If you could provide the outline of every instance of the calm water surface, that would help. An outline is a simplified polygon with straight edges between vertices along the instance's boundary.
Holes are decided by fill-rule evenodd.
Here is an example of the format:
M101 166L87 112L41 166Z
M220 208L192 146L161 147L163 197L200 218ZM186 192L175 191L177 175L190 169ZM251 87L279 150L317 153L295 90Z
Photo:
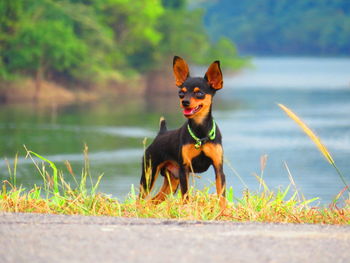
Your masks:
M214 115L223 135L226 163L225 170L228 186L232 186L238 195L246 187L255 191L260 187L253 174L260 174L260 157L266 154L269 158L263 177L270 188L287 187L290 182L284 163L288 165L299 190L308 198L319 196L323 204L329 202L344 187L335 171L326 161L306 135L278 107L275 103L282 103L294 110L322 139L330 151L340 169L350 182L350 59L271 58L261 58L253 60L254 67L237 76L225 75L225 88L218 92L214 104ZM121 97L117 101L65 107L53 107L45 110L27 105L0 105L0 180L8 179L8 173L5 158L11 162L18 151L20 157L17 172L18 183L28 187L42 182L30 161L24 158L24 144L30 149L55 162L63 171L68 179L69 175L64 166L65 159L70 161L77 176L80 174L83 163L83 147L85 142L88 146L92 178L104 174L100 190L122 199L126 196L130 189L131 184L138 185L143 147L142 142L145 136L150 141L157 131L159 117L164 114L170 128L178 128L184 121L178 106L178 100L176 96L149 100ZM211 185L214 181L214 174L211 169L194 182L197 188ZM204 70L197 68L197 74L202 75ZM243 183L238 179L236 172L243 178ZM175 96L178 91L174 88Z

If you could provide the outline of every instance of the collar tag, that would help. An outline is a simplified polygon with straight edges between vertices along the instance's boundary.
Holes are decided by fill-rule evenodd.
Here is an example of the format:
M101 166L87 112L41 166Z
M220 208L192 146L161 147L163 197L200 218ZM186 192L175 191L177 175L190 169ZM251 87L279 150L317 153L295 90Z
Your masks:
M191 129L188 123L187 127L189 132L189 133L194 140L196 141L195 145L194 145L196 149L198 149L204 144L208 141L210 140L214 140L216 136L216 124L213 119L213 123L212 128L208 134L208 136L204 138L201 139L197 137Z

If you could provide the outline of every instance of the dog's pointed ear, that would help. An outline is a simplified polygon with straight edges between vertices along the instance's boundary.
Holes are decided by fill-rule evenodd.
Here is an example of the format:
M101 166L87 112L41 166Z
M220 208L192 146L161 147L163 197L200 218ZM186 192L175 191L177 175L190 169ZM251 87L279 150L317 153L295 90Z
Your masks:
M174 77L175 75L176 86L180 87L189 76L189 68L185 60L180 57L176 56L174 56L173 63L173 67Z
M216 90L218 90L222 88L223 86L223 79L222 72L220 66L220 62L218 61L214 61L209 67L204 77L208 82L211 86L213 88Z

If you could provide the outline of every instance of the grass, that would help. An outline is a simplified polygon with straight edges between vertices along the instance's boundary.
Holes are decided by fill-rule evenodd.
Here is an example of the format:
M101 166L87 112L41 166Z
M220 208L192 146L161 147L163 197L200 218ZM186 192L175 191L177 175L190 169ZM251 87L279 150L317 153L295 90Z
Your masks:
M55 164L38 154L26 149L28 157L32 159L43 181L43 186L35 186L28 190L16 185L17 157L12 168L8 164L9 180L4 180L0 193L0 211L7 212L43 213L77 215L110 216L141 218L153 218L191 220L216 220L242 222L312 223L325 224L350 224L350 199L345 193L348 187L344 179L345 188L334 199L332 203L327 207L312 206L318 198L314 198L307 200L298 192L286 162L285 164L290 180L290 184L286 189L270 190L263 179L267 159L266 155L261 158L261 175L255 175L259 183L259 191L255 192L247 190L237 196L232 187L227 190L227 205L223 209L216 194L211 194L209 187L201 191L191 188L189 192L189 198L187 202L183 202L180 193L169 195L165 201L157 205L150 200L138 200L135 188L132 186L128 197L123 202L97 191L102 175L94 183L90 175L87 148L85 150L85 165L80 176L74 174L69 163L66 163L66 167L73 179L75 186L67 183L61 171L57 170ZM314 133L309 129L307 133L310 137L317 138L317 145L321 152L326 158L337 170L341 174L329 152ZM293 119L296 120L295 116L289 114L290 110L282 105L282 109ZM308 127L298 118L297 124L303 123L302 128ZM39 158L41 165L37 163L34 157ZM50 167L49 172L45 163ZM341 197L343 200L340 206Z
M343 207L338 207L337 202L343 194L342 192L328 208L310 206L317 198L307 200L296 190L293 180L286 189L274 191L270 190L263 180L262 176L266 161L266 157L262 156L262 173L256 177L262 189L258 192L244 191L241 197L237 197L232 187L227 190L227 204L225 209L221 208L217 194L211 194L209 187L201 191L191 188L188 202L183 203L180 193L170 196L162 203L156 206L151 200L139 200L135 189L132 185L128 198L122 202L97 191L102 175L96 182L92 183L87 160L85 167L79 177L70 172L75 182L74 188L64 180L62 172L57 170L54 164L40 155L27 150L28 158L35 156L48 164L52 171L52 176L44 164L40 166L33 160L43 180L43 187L35 186L29 190L14 185L16 175L17 163L16 161L13 168L9 167L10 181L4 181L0 193L0 211L8 212L42 213L76 215L111 216L142 218L152 218L194 220L219 220L241 222L251 222L308 223L335 224L350 224L350 201L345 199ZM72 171L69 163L66 163L67 170ZM87 157L87 148L84 153Z
M196 191L192 189L188 202L184 203L179 195L168 197L163 203L156 205L149 201L137 200L135 195L131 194L129 198L122 202L100 193L85 193L75 190L62 191L59 195L54 195L50 197L42 197L41 187L35 187L29 191L13 188L7 190L4 184L0 196L0 210L4 212L46 213L53 214L108 216L113 216L139 218L151 218L193 220L219 220L239 222L252 222L305 223L338 224L350 224L350 215L349 202L344 208L339 208L335 205L328 208L310 207L308 203L313 200L299 201L294 193L291 198L285 198L290 191L290 187L283 191L274 192L266 189L260 193L244 192L243 197L235 198L231 187L228 192L229 200L225 209L221 209L216 195L211 194L207 191Z

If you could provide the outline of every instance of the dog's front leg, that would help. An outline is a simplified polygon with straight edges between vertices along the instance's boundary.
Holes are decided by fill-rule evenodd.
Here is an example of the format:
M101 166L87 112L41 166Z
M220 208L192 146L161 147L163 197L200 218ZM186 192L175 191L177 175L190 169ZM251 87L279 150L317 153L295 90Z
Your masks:
M220 198L220 203L223 207L225 203L225 192L226 182L225 175L223 171L223 152L222 145L217 143L207 143L203 148L204 153L210 158L211 158L213 166L214 166L216 183L216 187L217 193Z
M181 189L182 197L183 200L186 201L188 200L188 178L189 172L188 174L188 169L182 165L181 165L179 169L180 188Z
M217 194L225 198L225 190L226 182L225 175L223 171L223 167L222 162L219 164L214 165L215 174L216 184Z
M219 200L221 208L224 209L226 206L226 199L225 195L226 191L226 182L225 175L223 171L223 166L222 161L218 164L213 164L215 172L216 184L217 195L219 196Z

